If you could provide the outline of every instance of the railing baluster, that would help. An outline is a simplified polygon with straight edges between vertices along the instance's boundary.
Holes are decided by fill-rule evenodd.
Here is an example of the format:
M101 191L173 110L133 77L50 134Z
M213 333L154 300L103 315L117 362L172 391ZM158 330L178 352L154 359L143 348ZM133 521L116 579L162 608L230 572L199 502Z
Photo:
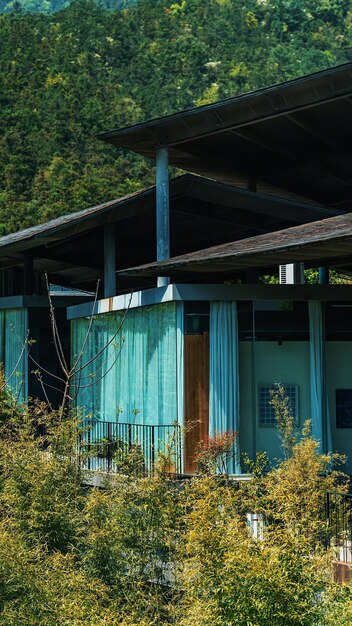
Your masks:
M144 462L138 473L153 475L155 471L155 465L160 454L170 454L170 466L168 471L180 475L182 466L182 458L181 429L178 424L169 424L165 425L155 424L135 424L120 422L111 422L99 420L84 419L81 426L85 434L82 438L78 433L78 446L84 450L88 450L88 461L86 465L89 470L98 469L109 471L116 470L116 464L113 460L115 446L113 444L117 442L127 451L131 452L132 448L138 446L143 454ZM331 527L332 513L332 502L331 497L327 502L327 516ZM347 509L344 516L350 520Z
M337 555L338 560L349 563L352 561L351 553L352 547L352 494L348 493L332 492L326 492L327 536L329 545L335 548L338 554Z
M107 467L109 473L111 468L112 450L112 423L108 421L107 426Z
M89 426L88 424L88 427L88 462L88 470L92 469L91 468L91 461L90 454L91 448L90 444L91 436L91 430Z

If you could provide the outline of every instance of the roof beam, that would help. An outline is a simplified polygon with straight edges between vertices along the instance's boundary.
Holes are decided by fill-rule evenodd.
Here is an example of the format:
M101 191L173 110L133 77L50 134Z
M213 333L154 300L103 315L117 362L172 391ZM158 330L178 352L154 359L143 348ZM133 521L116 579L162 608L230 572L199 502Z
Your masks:
M289 172L293 169L300 169L307 166L317 167L325 173L347 184L352 185L352 176L346 173L337 165L324 162L324 155L317 158L302 160L301 156L286 147L284 143L278 143L273 140L247 130L233 130L232 133L260 147L296 162L293 166L286 166L280 170L276 169L272 173L279 174ZM292 115L287 115L289 119L307 131L309 126L301 122ZM331 147L331 142L324 142L330 149L332 148L340 157L342 154L341 150L338 154L335 141ZM310 129L308 132L315 135L320 141L322 140L319 134ZM349 145L345 149L345 154L349 155L351 151ZM263 179L263 175L259 173L258 177ZM330 153L325 156L330 158ZM264 177L268 176L264 173Z
M302 129L310 135L317 139L323 144L327 145L331 149L336 151L338 150L336 141L334 141L329 138L310 123L303 119L302 115L295 113L286 115L288 119L296 126Z
M58 259L39 257L39 258L34 259L34 271L41 272L46 271L52 273L59 272L65 270L69 270L73 269L78 270L98 272L102 272L101 268L94 267L83 264L78 263L73 260L67 260L63 261Z
M131 268L124 271L126 275L145 274L151 276L158 272L158 276L167 271L171 275L180 271L218 272L226 272L244 268L270 266L301 261L305 261L309 264L338 257L351 257L352 225L352 214L346 214L307 224L301 225L274 232L227 243L179 256L161 263L157 263Z
M282 143L278 143L270 139L253 132L253 131L245 129L239 130L235 129L231 130L231 134L238 136L253 144L271 152L275 153L290 159L294 161L299 161L299 155L295 152L289 149Z
M216 213L212 216L206 215L200 211L197 212L195 209L188 209L184 208L182 209L173 209L173 212L177 213L186 217L193 217L197 219L201 218L203 222L211 224L217 224L222 226L226 225L232 228L238 227L242 229L255 231L259 233L265 233L271 229L256 226L252 223L247 223L230 219L216 217Z
M313 109L323 103L326 104L340 100L346 100L346 95L336 95L336 96L303 105L299 105L291 109L287 106L286 110L279 111L256 118L233 124L219 128L219 127L207 132L204 132L198 135L194 136L193 135L184 137L179 139L170 139L164 143L160 142L157 146L162 146L164 145L170 148L194 139L204 138L220 133L218 132L236 130L249 127L259 122L268 121L286 116L291 111L295 113ZM117 141L115 145L120 145Z
M263 171L257 175L261 180L266 181L272 177L274 178L278 175L289 173L308 167L316 168L318 170L352 187L352 173L347 173L340 165L326 162L323 157L329 158L329 155L323 155L318 158L315 158L298 161L291 166L287 165L281 168L277 168L267 171ZM351 147L346 150L345 156L350 156L351 152ZM342 151L339 156L343 156Z
M351 95L351 62L337 67L328 69L281 84L272 86L216 103L188 110L122 129L108 132L100 135L100 139L125 147L150 156L156 148L163 146L176 146L195 138L206 137L227 130L247 127L260 121L283 117L289 113L313 109L317 106L345 99Z

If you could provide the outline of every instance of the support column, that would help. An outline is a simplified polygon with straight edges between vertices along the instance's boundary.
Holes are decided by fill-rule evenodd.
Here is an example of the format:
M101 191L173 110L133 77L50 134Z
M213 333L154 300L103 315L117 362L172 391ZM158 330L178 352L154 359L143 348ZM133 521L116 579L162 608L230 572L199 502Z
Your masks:
M33 256L31 251L26 251L24 254L23 275L24 291L24 295L33 295Z
M116 231L115 224L108 224L110 223L104 225L104 297L107 298L115 296L117 291L116 268Z
M156 153L156 227L157 249L157 261L170 259L170 209L169 186L168 155L168 148L160 148ZM157 287L167 286L171 280L167 277L158 277L157 282Z
M323 284L325 285L329 284L329 268L325 266L321 266L320 268L319 266L319 284Z

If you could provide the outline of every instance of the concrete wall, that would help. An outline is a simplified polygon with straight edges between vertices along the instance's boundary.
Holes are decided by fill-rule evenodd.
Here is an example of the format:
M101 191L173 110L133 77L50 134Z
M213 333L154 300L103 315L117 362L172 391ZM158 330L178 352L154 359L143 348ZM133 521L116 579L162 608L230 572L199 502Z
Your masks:
M259 390L260 386L279 382L285 384L298 384L299 410L299 426L309 417L309 396L310 392L309 375L309 342L293 342L283 342L280 347L277 342L240 342L239 358L240 362L241 448L252 456L257 451L266 451L272 461L281 456L280 443L275 426L259 426Z
M333 450L346 455L349 457L348 468L348 473L352 474L352 429L340 428L336 429L336 410L335 389L352 389L352 342L344 341L326 342L327 381L332 438Z
M275 427L259 425L259 386L279 382L285 384L298 384L299 412L298 420L300 428L305 420L310 418L310 383L309 360L309 341L303 341L298 342L290 341L284 342L280 347L277 342L240 342L239 354L240 364L240 390L241 418L240 443L242 451L246 452L253 457L256 451L266 450L271 460L281 457L280 444ZM352 388L352 342L326 342L328 394L332 432L333 450L348 455L350 459L347 470L352 474L352 429L336 429L335 390L339 388Z

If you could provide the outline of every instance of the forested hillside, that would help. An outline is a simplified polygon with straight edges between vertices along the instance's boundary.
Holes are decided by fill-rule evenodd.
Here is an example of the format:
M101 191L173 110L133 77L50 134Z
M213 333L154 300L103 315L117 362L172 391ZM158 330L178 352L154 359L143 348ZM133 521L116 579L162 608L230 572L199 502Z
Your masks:
M0 0L0 13L21 12L33 12L52 13L70 5L71 0ZM101 0L101 5L110 10L113 9L125 9L136 5L138 0Z
M350 0L181 0L139 0L137 7L124 10L106 10L100 5L80 0L53 14L15 12L0 16L1 135L0 144L0 234L133 191L153 180L152 164L132 155L121 152L94 139L99 132L139 121L288 79L343 62L351 58L352 13Z

